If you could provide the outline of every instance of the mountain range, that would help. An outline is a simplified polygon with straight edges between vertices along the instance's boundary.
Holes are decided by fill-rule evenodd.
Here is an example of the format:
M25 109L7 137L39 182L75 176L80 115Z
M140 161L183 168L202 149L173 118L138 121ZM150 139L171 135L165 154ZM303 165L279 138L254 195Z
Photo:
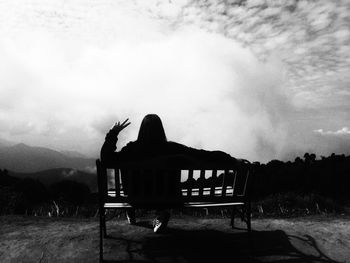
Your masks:
M48 148L28 146L28 145L22 143L11 145L8 143L0 143L0 169L6 169L14 172L23 173L32 173L45 170L61 168L71 168L80 170L91 173L95 171L95 159L91 158L87 158L83 155L77 152L68 151L62 152L56 151Z

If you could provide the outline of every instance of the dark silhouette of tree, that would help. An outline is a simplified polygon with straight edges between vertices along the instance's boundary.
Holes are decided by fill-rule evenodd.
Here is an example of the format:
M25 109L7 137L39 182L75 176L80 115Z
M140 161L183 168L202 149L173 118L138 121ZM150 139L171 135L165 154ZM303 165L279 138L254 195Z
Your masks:
M64 180L59 182L52 185L51 187L52 197L56 200L72 203L74 205L79 205L83 203L87 198L90 193L89 187L85 184L70 180Z
M3 186L1 187L9 186L13 186L19 179L15 177L9 175L8 171L6 169L2 170L0 168L0 187Z
M257 162L252 163L253 179L251 192L254 201L271 200L277 210L285 211L283 205L298 206L313 206L316 212L331 206L335 203L341 205L350 204L350 193L349 189L350 181L350 156L340 155L333 153L327 157L317 158L314 153L305 153L302 157L298 157L293 161L284 162L279 160L273 160L265 164ZM73 215L79 209L79 213L83 210L82 206L89 202L92 208L97 204L97 196L91 195L87 185L74 181L66 180L54 184L48 189L38 180L28 178L22 179L11 176L8 171L0 169L0 214L13 213L23 213L34 214L38 206L45 204L50 211L53 199L62 211L70 210L63 215ZM216 177L192 179L182 182L182 188L186 189L190 186L192 188L217 186L222 186L223 182L227 185L233 185L233 175L228 174L223 181L223 172L218 173ZM236 185L241 183L237 177Z
M299 156L292 162L285 162L273 160L266 164L252 163L255 176L254 175L253 194L255 199L259 199L271 195L275 194L293 192L300 195L314 194L335 199L341 202L349 202L350 198L350 191L347 190L350 183L350 156L332 154L331 156L317 160L315 153L305 153L303 161Z
M48 193L46 188L40 181L30 178L25 178L23 179L18 181L18 182L15 186L15 190L23 194L23 197L29 202L33 204L36 204L47 200L48 198Z

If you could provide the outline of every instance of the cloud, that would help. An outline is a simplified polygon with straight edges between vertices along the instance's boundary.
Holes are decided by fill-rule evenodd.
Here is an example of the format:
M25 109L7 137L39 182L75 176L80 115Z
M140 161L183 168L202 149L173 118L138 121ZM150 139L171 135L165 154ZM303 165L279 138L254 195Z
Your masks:
M311 1L154 1L149 5L141 1L127 1L116 4L112 1L79 0L72 2L23 1L22 6L6 0L3 5L7 8L0 9L0 93L0 137L65 150L77 150L89 155L97 155L105 134L114 122L129 117L132 124L120 135L119 148L137 137L138 128L144 115L151 112L158 113L162 119L169 139L196 147L224 150L237 157L263 161L283 157L286 152L318 148L320 132L308 132L320 127L332 129L348 123L347 115L337 113L347 111L350 95L348 91L350 64L348 15L349 5L345 0L332 3L321 1L316 5ZM332 119L324 109L331 109ZM311 115L307 121L303 121L304 115Z
M2 81L2 89L7 95L6 99L13 111L9 110L0 118L3 124L11 128L2 134L35 144L67 149L98 153L105 134L115 121L130 118L131 124L120 137L119 147L136 138L139 126L144 115L153 112L159 114L163 120L169 139L196 147L214 150L219 149L239 157L266 160L278 154L279 145L283 140L284 132L282 127L281 116L287 107L284 92L279 89L283 67L276 61L260 62L249 49L243 48L240 44L217 33L212 33L194 26L181 27L170 32L162 32L162 26L152 22L146 17L128 21L138 24L144 20L149 34L135 43L134 38L144 27L131 26L138 32L116 32L115 39L109 39L108 46L101 42L87 44L84 39L61 37L59 31L56 36L52 36L50 31L35 30L29 35L22 32L19 36L2 41L2 50L6 51L7 60L0 62L6 81ZM266 155L255 149L262 136L272 143L270 154ZM23 71L27 81L18 81L18 76L23 76ZM93 31L89 34L99 36L99 32ZM13 85L16 85L16 93L11 92ZM6 67L8 63L13 67Z
M71 170L64 170L62 171L62 175L67 178L70 177L71 177L77 174L77 170L73 169L69 169Z
M313 131L322 135L340 136L345 135L350 135L350 129L348 127L344 127L336 131L324 131L323 129L319 129Z
M189 12L183 12L183 21L193 21L200 26L205 28L208 23L215 23L219 25L211 29L217 32L222 31L225 35L242 43L252 50L259 59L264 60L272 56L276 56L280 58L286 69L286 79L284 85L289 91L290 95L294 97L293 102L297 108L312 108L334 106L343 106L347 104L349 97L343 97L335 93L328 92L335 87L342 90L347 90L347 85L341 80L339 84L332 83L335 79L339 80L349 77L350 67L350 52L348 52L350 37L349 33L350 27L348 22L350 8L350 4L347 0L332 2L324 0L316 2L310 1L203 1L195 2ZM309 99L304 99L302 94L310 91L313 96ZM201 13L194 20L193 15Z
M330 130L326 131L322 129L315 130L314 132L316 136L312 139L312 144L315 145L313 151L320 155L328 156L332 153L350 155L350 142L349 138L350 134L350 131L348 127L344 127L340 129L333 131Z

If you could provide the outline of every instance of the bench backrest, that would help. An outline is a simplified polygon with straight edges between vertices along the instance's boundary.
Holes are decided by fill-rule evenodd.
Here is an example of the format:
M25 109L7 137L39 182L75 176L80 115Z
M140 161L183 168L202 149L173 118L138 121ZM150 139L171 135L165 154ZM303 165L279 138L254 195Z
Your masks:
M159 163L133 163L115 164L111 166L106 166L102 164L100 160L96 161L97 168L99 192L102 199L129 202L136 201L146 203L158 201L168 203L177 199L181 196L182 202L209 201L225 202L235 198L247 198L249 194L250 174L250 164L246 161L240 161L230 164L203 164L199 165ZM133 185L133 187L128 187L128 185Z

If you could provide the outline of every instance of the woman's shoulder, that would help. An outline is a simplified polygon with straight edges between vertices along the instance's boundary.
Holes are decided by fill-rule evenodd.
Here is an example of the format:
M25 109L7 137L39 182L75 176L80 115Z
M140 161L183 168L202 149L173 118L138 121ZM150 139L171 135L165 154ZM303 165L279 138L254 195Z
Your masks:
M210 151L202 149L198 149L187 146L179 143L173 142L168 142L170 149L171 147L176 153L183 154L191 156L202 159L214 160L216 161L221 160L219 161L228 160L238 160L229 154L225 152L217 150L213 151Z
M131 141L127 143L121 150L121 152L127 152L132 151L140 147L138 143L136 142L138 141Z
M166 143L168 144L168 149L176 154L195 155L195 156L207 153L210 153L210 151L207 151L200 149L193 148L180 143L170 141L170 142Z
M171 141L167 141L166 144L171 147L188 147L183 144L181 144L177 142Z
M127 145L123 147L133 147L137 145L137 141L130 141L126 144Z
M186 153L190 148L187 146L186 145L171 141L168 141L166 144L166 148L169 153L179 154Z

